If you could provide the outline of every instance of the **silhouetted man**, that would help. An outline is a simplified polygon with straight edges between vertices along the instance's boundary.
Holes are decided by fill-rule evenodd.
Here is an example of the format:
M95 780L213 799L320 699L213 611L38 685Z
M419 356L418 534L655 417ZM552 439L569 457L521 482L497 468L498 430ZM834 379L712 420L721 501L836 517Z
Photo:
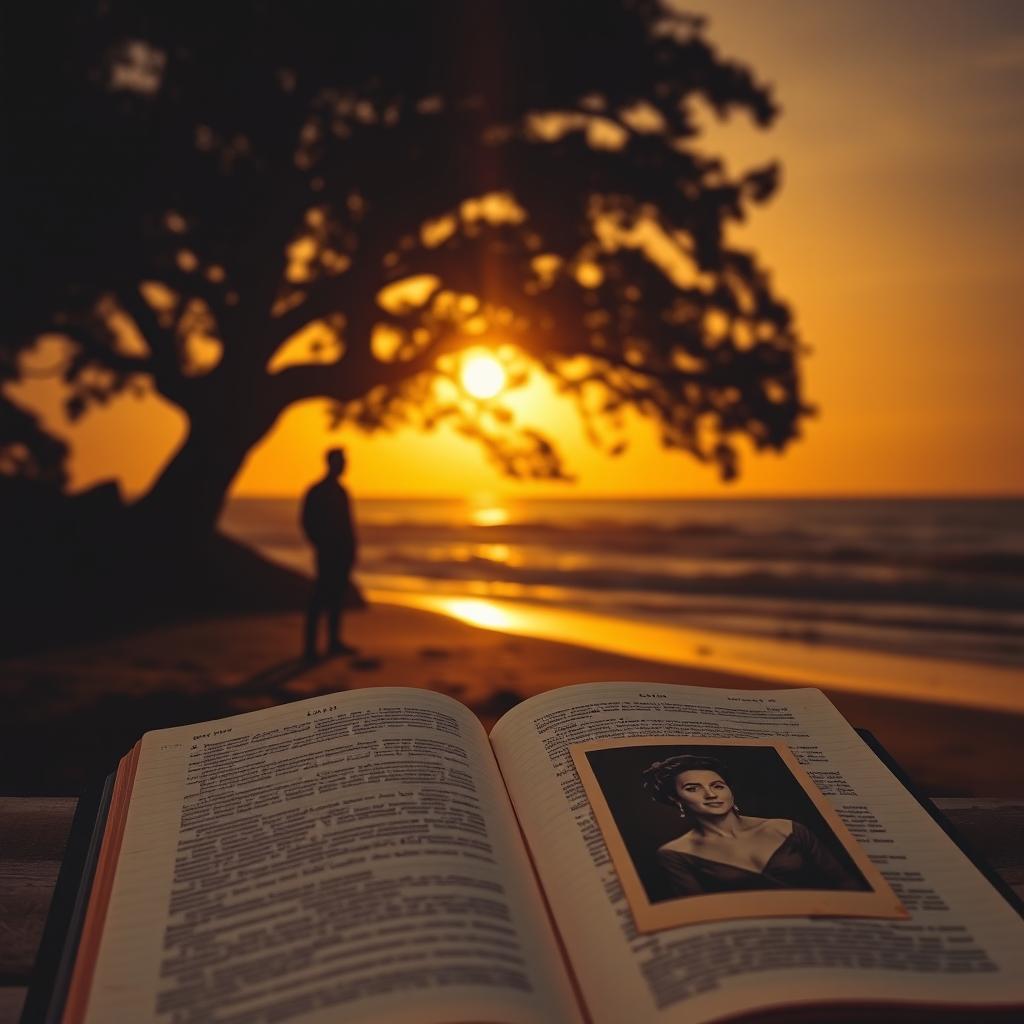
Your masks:
M301 523L304 533L315 549L317 575L307 614L305 633L305 655L307 659L315 659L318 626L321 615L326 614L329 653L356 654L356 649L343 643L341 637L342 610L349 587L349 579L356 557L356 542L348 494L339 481L347 466L344 449L336 448L326 452L327 471L324 477L308 490L303 501Z

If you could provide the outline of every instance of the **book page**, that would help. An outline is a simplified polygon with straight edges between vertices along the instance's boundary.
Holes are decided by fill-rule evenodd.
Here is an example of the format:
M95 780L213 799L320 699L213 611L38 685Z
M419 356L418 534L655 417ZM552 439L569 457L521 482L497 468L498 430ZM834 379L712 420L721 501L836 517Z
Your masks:
M144 737L85 1016L87 1022L129 1021L204 1022L481 1022L577 1021L577 1005L487 737L472 713L446 696L421 690L376 688L323 697L201 725L151 732Z
M595 1024L633 1019L698 1022L770 1008L819 1002L860 1003L870 1001L1024 1006L1024 923L877 758L819 690L738 691L651 684L608 683L571 687L534 697L506 714L492 730L491 740L564 945ZM610 741L638 739L637 748L653 737L662 748L677 736L684 752L696 738L704 742L777 739L785 744L859 846L872 869L890 886L908 916L903 920L804 916L715 920L645 932L639 930L605 837L573 762L573 751L622 746ZM654 806L638 772L615 785L633 786L637 804ZM651 860L681 844L652 841ZM610 802L629 800L609 789ZM720 896L701 894L709 905Z

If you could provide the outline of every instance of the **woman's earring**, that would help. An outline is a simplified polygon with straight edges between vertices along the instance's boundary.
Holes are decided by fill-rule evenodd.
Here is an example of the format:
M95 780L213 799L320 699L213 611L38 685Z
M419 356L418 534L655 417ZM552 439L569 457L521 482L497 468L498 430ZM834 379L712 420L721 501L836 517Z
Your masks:
M680 817L686 820L687 816L685 805L681 804L677 804L679 811Z
M739 808L737 804L733 803L733 809L737 814L741 813Z

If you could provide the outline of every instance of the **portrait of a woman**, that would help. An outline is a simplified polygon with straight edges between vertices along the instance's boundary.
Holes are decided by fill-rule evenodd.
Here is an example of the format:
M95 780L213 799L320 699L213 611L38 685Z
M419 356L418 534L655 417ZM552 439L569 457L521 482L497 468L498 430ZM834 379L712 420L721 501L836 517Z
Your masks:
M684 832L657 849L658 859L675 898L703 894L780 889L869 890L866 882L838 861L825 844L805 825L789 819L752 816L741 811L727 767L715 758L685 754L653 763L643 771L643 787L655 800L675 809L682 819Z

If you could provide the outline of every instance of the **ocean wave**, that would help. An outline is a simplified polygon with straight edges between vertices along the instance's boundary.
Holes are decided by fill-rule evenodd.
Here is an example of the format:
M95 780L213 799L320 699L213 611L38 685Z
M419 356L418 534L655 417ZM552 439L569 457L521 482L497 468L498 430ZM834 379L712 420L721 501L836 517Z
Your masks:
M441 561L411 558L391 558L362 563L364 569L377 575L391 574L453 580L494 580L533 586L571 587L578 590L625 591L671 594L743 595L751 597L844 603L901 604L973 608L996 611L1024 610L1024 587L1000 580L977 583L938 576L924 579L873 580L855 576L805 572L780 573L760 570L731 573L697 573L685 576L654 572L610 571L598 568L552 570L538 567L514 566L477 558L460 561Z
M567 502L551 510L541 502L524 504L512 521L490 525L473 524L467 507L456 502L389 502L358 503L360 537L365 547L402 552L410 548L442 550L491 545L578 553L598 562L609 553L662 560L696 559L708 562L790 563L806 567L879 567L897 574L910 571L1009 580L1024 579L1024 502L930 503L845 502L727 503L699 515L687 514L689 503L585 502L586 507L603 506L587 515ZM231 502L223 521L224 529L261 547L306 546L298 527L296 503L282 500Z
M741 603L729 598L719 603L708 603L698 599L670 605L650 601L639 595L636 599L623 601L618 606L622 611L644 618L658 618L670 614L682 614L687 616L720 618L724 616L737 620L774 618L796 616L801 622L827 625L842 624L886 631L901 630L929 633L940 633L1009 638L1019 641L1017 646L1024 648L1023 624L1014 613L993 614L986 609L983 614L964 617L958 613L975 609L947 608L924 610L917 606L882 607L877 609L872 605L855 606L808 603L748 600Z
M592 612L612 621L657 623L661 627L771 638L788 643L848 647L1018 666L1024 663L1024 500L689 501L521 501L509 503L483 526L479 507L465 501L356 501L356 515L361 544L358 578L365 587L391 593L470 597ZM231 501L222 520L222 529L302 572L311 572L312 554L299 529L296 499Z
M468 529L462 527L428 528L412 531L372 528L360 531L363 542L381 549L390 547L399 550L417 547L438 550L500 544L513 548L549 548L552 552L590 554L599 558L610 552L662 559L697 558L709 561L788 562L805 565L868 566L974 576L1024 579L1024 552L1011 549L936 550L932 547L904 542L896 547L861 544L836 544L827 539L794 541L791 531L747 536L736 530L716 534L717 544L692 536L652 531L640 534L618 529L600 533L515 527Z

